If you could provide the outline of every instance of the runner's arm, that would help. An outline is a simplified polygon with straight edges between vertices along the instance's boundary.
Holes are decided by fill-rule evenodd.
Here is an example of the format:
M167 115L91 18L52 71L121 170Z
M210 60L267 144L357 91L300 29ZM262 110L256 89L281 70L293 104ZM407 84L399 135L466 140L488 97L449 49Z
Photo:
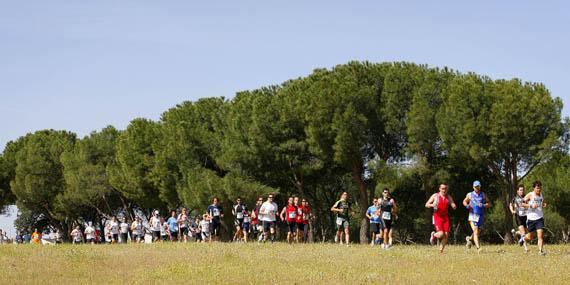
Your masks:
M509 209L513 215L517 212L516 211L513 203L512 200L509 204Z
M392 210L393 214L397 214L399 209L397 205L397 204L393 198L392 200L393 204L393 208Z
M280 218L282 222L283 221L285 220L284 215L286 211L286 208L284 207L281 212L280 214Z
M463 201L463 205L469 209L470 207L469 208L470 204L469 206L470 200L470 193L468 193Z
M490 206L489 199L488 201L487 196L484 192L483 195L483 197L485 202L484 205L485 208L489 208Z
M341 210L337 208L337 206L339 202L338 201L331 207L331 211L335 213L339 212Z
M530 201L530 197L531 193L528 193L524 198L522 204L523 207L526 208L530 208L530 204L528 202Z
M452 197L450 196L452 195L447 195L450 201L450 203L453 210L454 208L454 211L457 207Z
M435 194L431 196L428 200L425 205L426 208L431 208L435 207L433 205L433 203L435 199Z
M366 214L366 216L369 220L373 217L370 215L369 214L369 210L367 210L365 216Z

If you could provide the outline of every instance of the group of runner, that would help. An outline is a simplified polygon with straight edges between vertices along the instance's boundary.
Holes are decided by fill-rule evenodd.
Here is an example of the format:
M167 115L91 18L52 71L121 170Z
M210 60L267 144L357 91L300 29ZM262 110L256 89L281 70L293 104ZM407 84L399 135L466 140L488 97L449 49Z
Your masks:
M179 213L173 210L168 219L161 217L156 209L146 225L138 215L132 223L112 217L104 226L104 238L107 243L126 243L130 236L131 242L149 242L176 241L187 242L191 236L198 242L211 242L219 238L224 211L218 198L214 198L204 214L191 218L184 207ZM309 228L313 217L309 203L306 199L292 196L287 199L287 205L280 210L274 199L274 195L269 194L266 199L259 197L251 210L240 198L236 199L231 211L234 218L235 231L232 241L239 242L248 242L252 237L260 242L276 240L278 220L287 224L287 243L308 241ZM539 254L544 255L543 231L545 226L543 210L546 206L541 190L541 181L535 181L531 192L525 194L524 186L520 185L514 198L509 205L510 211L514 215L517 226L512 232L518 239L519 244L528 252L528 244L537 234ZM367 210L365 215L370 224L371 245L381 245L381 249L390 249L392 245L392 227L398 212L398 207L388 188L384 188L380 197L373 198L373 203ZM439 243L439 249L442 254L448 242L450 226L449 208L457 209L455 202L448 192L448 184L439 184L439 191L431 196L424 206L433 210L433 223L434 229L430 237L430 244ZM461 202L468 212L468 223L473 231L466 239L466 248L471 249L474 245L479 253L481 249L480 235L485 222L485 210L490 207L489 199L481 189L481 182L473 181L472 189ZM347 192L343 192L340 198L330 209L335 215L336 232L335 242L350 245L350 218L352 211ZM100 232L90 221L83 230L78 226L71 233L72 243L97 243L100 239ZM33 243L38 243L41 236L36 229L31 237ZM148 233L152 236L151 241L145 239Z
M541 191L542 185L540 181L533 182L533 190L525 195L525 190L523 185L518 186L517 194L510 204L510 209L515 218L518 227L518 231L513 229L512 233L519 236L519 244L524 247L525 252L529 252L528 244L534 237L535 231L538 237L538 245L539 255L545 255L543 238L544 222L544 214L543 210L547 205L544 201ZM448 212L449 207L455 210L457 207L452 198L447 192L448 188L448 184L440 184L438 193L433 194L426 203L424 207L433 209L433 220L434 230L431 234L430 243L434 244L437 239L440 245L439 249L442 254L448 240L450 226L450 222ZM491 206L485 193L481 191L481 183L478 181L473 181L473 191L469 192L464 199L462 204L468 211L468 222L472 230L472 234L466 238L466 245L467 249L471 249L474 244L479 253L481 250L480 237L482 229L484 225L485 210Z

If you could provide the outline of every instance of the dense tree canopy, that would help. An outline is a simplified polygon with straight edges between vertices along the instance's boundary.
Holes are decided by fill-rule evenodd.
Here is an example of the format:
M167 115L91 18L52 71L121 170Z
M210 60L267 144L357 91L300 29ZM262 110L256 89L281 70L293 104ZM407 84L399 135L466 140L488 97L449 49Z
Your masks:
M471 73L467 74L403 62L389 63L350 62L330 69L318 69L308 76L291 80L279 85L238 92L234 99L206 98L193 102L184 102L166 111L158 121L135 118L123 132L110 126L79 140L70 132L48 130L26 135L8 144L0 158L0 207L16 202L23 212L18 221L18 229L28 229L33 225L46 225L65 230L73 224L120 214L131 216L138 210L148 214L152 209L162 210L188 207L201 214L214 196L221 198L224 207L229 207L238 195L251 205L257 196L278 193L278 202L283 203L288 195L298 195L308 199L317 218L311 229L318 238L329 238L334 225L330 207L344 190L349 192L356 209L351 226L361 242L366 242L368 225L363 213L379 188L388 186L401 207L396 229L397 240L403 242L425 242L430 229L429 212L422 206L441 182L449 183L451 195L458 201L469 191L472 180L483 180L485 190L493 201L488 238L494 241L509 240L512 218L506 209L518 183L530 184L530 179L544 179L547 198L554 201L550 214L561 228L567 225L570 213L566 202L568 157L565 145L568 129L561 119L562 104L560 98L553 98L543 84L523 82L519 79L497 80ZM455 241L467 232L464 219L467 214L460 209L452 214ZM231 225L229 214L224 223Z

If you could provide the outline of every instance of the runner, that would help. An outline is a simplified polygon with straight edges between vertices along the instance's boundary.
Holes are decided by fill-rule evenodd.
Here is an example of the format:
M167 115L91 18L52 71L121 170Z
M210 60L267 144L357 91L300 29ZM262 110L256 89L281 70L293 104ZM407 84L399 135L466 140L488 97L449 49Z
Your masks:
M312 221L313 217L311 213L311 209L309 203L306 199L302 200L303 220L303 241L306 243L309 239L309 235L308 237L310 226L310 222Z
M250 229L251 219L250 213L249 210L245 209L243 213L244 215L243 223L242 227L243 239L246 244L248 241L248 237Z
M72 231L70 234L70 235L72 238L72 244L78 244L82 243L82 234L81 230L79 226L76 226Z
M211 224L211 221L210 221L212 217L208 214L204 214L201 221L200 222L201 238L202 242L206 242L211 243L212 241L212 236L211 231L209 228Z
M129 225L125 216L122 220L122 221L119 226L120 226L120 237L121 243L127 244L128 238Z
M380 233L381 229L380 212L380 207L378 198L374 198L373 201L373 205L372 205L367 209L366 216L369 220L370 224L371 242L371 246L372 246L379 243L381 237ZM384 248L384 246L382 243L382 248Z
M440 253L443 253L445 247L447 243L450 224L448 213L448 207L451 206L455 211L456 205L452 198L447 192L448 188L447 184L443 183L439 185L439 192L432 195L428 200L425 205L426 208L434 208L433 221L435 232L431 232L430 243L433 244L436 237L440 242Z
M278 210L278 206L273 200L274 197L271 193L268 197L267 201L262 204L260 208L259 213L260 220L263 224L263 242L267 241L269 238L272 243L276 237L276 221Z
M294 205L297 209L296 218L296 228L295 241L298 243L303 241L304 240L304 236L303 234L304 230L303 215L303 208L304 208L303 204L299 204L299 197L295 196L294 199Z
M213 198L213 204L209 206L208 205L207 212L210 217L211 227L210 229L213 235L213 239L215 242L218 238L220 234L221 222L221 218L225 217L224 216L224 213L222 208L219 204L219 200L217 197Z
M164 241L170 240L170 233L168 224L163 217L160 217L160 227L159 225L160 241L162 242L166 242Z
M167 221L170 239L170 241L175 242L173 241L178 241L178 233L179 235L178 228L178 221L175 209L171 211L171 216Z
M196 216L190 226L190 230L196 242L201 242L202 240L202 238L200 226L201 216Z
M189 228L190 221L186 212L186 208L181 208L181 212L178 216L178 222L180 237L181 241L188 242Z
M110 234L111 239L111 243L114 244L118 243L119 235L119 223L117 220L116 216L113 216L110 223L109 223L108 227Z
M161 240L161 228L162 224L158 209L157 211L156 209L153 216L149 219L149 222L151 229L153 237L153 242L156 242Z
M86 243L95 244L95 230L93 226L92 227L92 222L88 222L88 224L84 231L84 232L86 239Z
M392 227L395 216L398 210L398 207L395 201L391 196L388 188L383 188L383 197L379 201L381 212L381 216L382 222L384 226L382 231L382 235L383 241L382 249L388 249L393 246L392 239Z
M479 237L480 237L481 230L484 224L484 209L490 207L486 194L481 191L481 183L478 181L473 181L473 187L474 191L468 193L463 201L463 205L468 209L469 213L468 220L473 232L472 236L468 236L466 239L467 243L466 245L469 250L474 242L474 243L479 253L481 250Z
M256 204L251 215L252 220L251 221L253 234L254 238L260 241L262 240L263 236L262 231L263 233L263 226L261 222L259 220L259 211L263 202L263 198L259 197L257 200Z
M132 241L138 243L142 242L144 238L143 236L143 232L142 225L140 217L136 216L135 219L131 225L131 230L133 235L132 237Z
M336 238L340 244L343 244L342 238L343 230L344 230L345 239L347 247L350 243L349 215L352 211L350 204L347 199L348 199L348 192L343 192L340 199L332 206L331 211L336 214L336 223L337 229Z
M518 234L519 238L519 245L524 245L524 237L527 231L526 229L527 217L527 209L523 206L525 194L523 185L518 185L517 195L513 199L509 205L510 212L515 216L516 224L519 230L515 231L514 228L512 231L514 239Z
M293 197L289 197L287 206L283 208L280 215L281 221L286 221L286 222L288 226L287 241L290 245L291 244L294 238L294 236L297 230L296 228L297 208L294 204L294 199Z
M529 252L528 251L527 243L534 238L534 232L536 231L538 237L538 241L539 255L545 255L546 253L544 249L543 230L545 226L544 219L544 215L543 208L547 208L547 204L544 202L544 198L541 192L542 185L540 181L535 181L533 184L533 191L529 193L525 196L523 205L528 208L527 213L527 226L528 232L524 238L525 252Z
M242 231L244 216L244 212L246 209L245 205L242 205L241 199L239 196L236 200L236 204L232 207L232 213L235 217L234 226L235 224L236 230L236 231L233 238L233 241L240 241L241 238L243 234L242 235Z

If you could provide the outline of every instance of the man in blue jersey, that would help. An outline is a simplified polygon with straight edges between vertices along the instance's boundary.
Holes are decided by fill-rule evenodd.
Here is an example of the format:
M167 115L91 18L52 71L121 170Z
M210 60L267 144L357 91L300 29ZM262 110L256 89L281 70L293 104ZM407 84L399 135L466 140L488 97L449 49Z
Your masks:
M467 237L467 248L470 249L473 243L474 243L479 253L481 249L479 237L480 237L480 233L484 223L484 209L490 207L486 194L481 191L481 183L478 181L474 181L473 186L473 191L468 193L463 201L463 205L468 209L469 213L468 220L471 227L474 233L469 237Z
M374 198L373 201L373 205L372 205L367 209L366 216L369 219L370 223L371 241L371 245L377 244L379 243L381 227L380 214L380 207L378 198Z
M213 199L213 204L209 206L208 205L207 212L208 214L211 218L210 223L211 221L211 225L210 230L212 234L214 240L217 240L219 236L220 232L221 224L221 218L225 217L224 216L224 213L222 208L219 203L219 199L216 197L214 198Z

